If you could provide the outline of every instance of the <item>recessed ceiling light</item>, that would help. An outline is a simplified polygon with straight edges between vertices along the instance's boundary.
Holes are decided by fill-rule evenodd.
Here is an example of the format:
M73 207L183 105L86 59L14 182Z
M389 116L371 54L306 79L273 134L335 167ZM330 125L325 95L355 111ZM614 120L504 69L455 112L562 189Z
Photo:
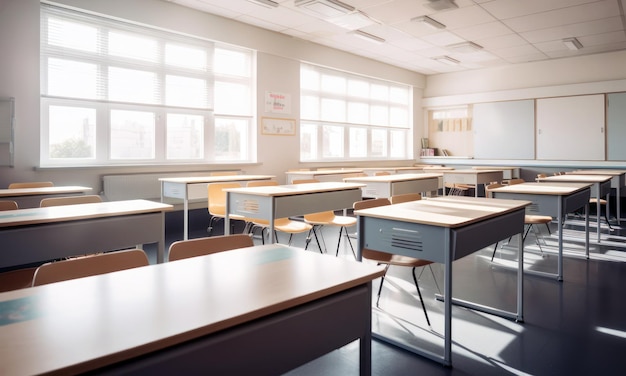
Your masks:
M458 8L458 6L455 2L454 0L429 0L429 2L424 5L436 11Z
M334 18L328 19L327 21L336 25L344 28L350 30L354 30L370 26L374 24L378 24L378 22L371 18L361 11L356 12Z
M572 38L566 38L562 40L562 41L567 48L574 51L581 49L583 47L581 43L575 38L574 37Z
M446 27L445 25L427 16L421 16L419 17L413 18L411 21L420 23L432 29L438 30L439 29L445 29Z
M275 8L279 6L280 5L276 2L271 0L247 0L250 2L259 5L269 8Z
M446 47L457 52L466 53L470 53L479 51L483 49L483 47L475 43L468 41L466 42L465 42L449 45Z
M461 62L460 61L455 59L448 56L437 56L439 57L434 57L433 59L444 64L449 65L457 65Z
M352 12L356 9L349 5L336 0L295 0L295 6L300 8L318 17L325 18L332 18L341 16Z
M372 34L359 30L355 30L351 32L354 36L355 36L370 42L378 43L380 44L385 42L385 39L382 38Z

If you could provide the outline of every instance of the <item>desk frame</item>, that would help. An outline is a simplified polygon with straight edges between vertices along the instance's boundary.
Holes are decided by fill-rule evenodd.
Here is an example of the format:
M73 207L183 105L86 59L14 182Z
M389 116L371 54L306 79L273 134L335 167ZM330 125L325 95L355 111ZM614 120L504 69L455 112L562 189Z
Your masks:
M362 196L369 198L388 198L394 195L412 193L437 192L439 187L439 182L440 174L400 174L396 175L376 176L345 178L345 182L366 184L362 189Z
M493 181L502 182L504 174L502 170L481 170L466 169L462 170L443 171L443 195L445 195L446 183L457 184L466 184L475 185L475 197L478 197L478 186L488 184Z
M519 254L517 276L517 313L509 312L452 298L452 271L453 261L459 259L513 235L519 235L521 239L524 228L525 206L521 205L516 210L456 228L384 218L358 214L358 243L357 260L362 260L362 248L424 259L444 264L444 347L443 356L394 339L379 333L372 333L373 337L439 362L446 366L451 366L452 322L452 303L523 322L523 248L520 240L518 250ZM413 249L397 243L393 239L397 236L411 239ZM442 197L434 199L446 199Z

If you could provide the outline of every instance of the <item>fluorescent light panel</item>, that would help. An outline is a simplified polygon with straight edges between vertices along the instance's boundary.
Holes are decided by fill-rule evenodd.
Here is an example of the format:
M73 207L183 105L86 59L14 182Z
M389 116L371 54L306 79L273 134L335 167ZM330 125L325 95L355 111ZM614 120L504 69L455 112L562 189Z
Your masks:
M269 8L275 8L279 6L280 5L276 2L271 0L247 0L250 2L259 5Z
M430 1L424 5L436 11L459 8L458 7L454 0L428 0Z
M467 41L467 42L458 43L456 44L448 45L447 48L451 49L457 52L468 53L476 52L481 50L484 48L483 47L475 43Z
M356 12L352 13L338 17L329 19L327 21L343 28L350 30L354 30L379 23L374 20L361 11Z
M351 33L355 36L370 42L378 43L380 44L385 42L385 39L366 32L359 30L355 30Z
M422 16L414 18L413 17L412 21L417 22L436 30L443 29L447 28L446 27L445 25L427 16Z
M296 0L294 4L299 7L308 12L322 18L332 18L341 16L352 12L356 9L349 5L336 0Z
M448 56L440 56L438 57L434 57L433 59L444 64L451 65L457 65L461 62L457 60Z
M566 38L562 40L562 41L567 48L573 51L575 51L580 49L583 47L581 43L575 38Z

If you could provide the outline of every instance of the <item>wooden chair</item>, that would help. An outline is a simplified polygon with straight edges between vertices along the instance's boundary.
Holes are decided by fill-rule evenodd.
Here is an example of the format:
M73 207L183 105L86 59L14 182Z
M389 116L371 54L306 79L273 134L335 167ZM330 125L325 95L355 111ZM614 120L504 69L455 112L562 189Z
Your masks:
M531 229L533 229L535 236L535 240L541 252L543 252L540 242L540 238L542 238L541 233L536 227L536 225L545 224L546 228L550 234L551 232L549 225L552 221L552 217L543 215L534 215L526 214L524 219L524 223L526 228L522 237L522 247L527 236ZM491 197L490 190L504 186L501 184L491 184L486 186L487 197ZM491 259L493 261L496 252L498 248L498 243L496 243ZM518 179L522 182L524 180Z
M226 204L226 193L223 189L234 188L240 188L242 184L234 182L226 182L224 183L212 183L208 184L208 212L211 216L207 230L209 236L211 236L215 222L225 218ZM230 220L237 220L245 222L245 217L238 215L229 215ZM231 223L231 232L234 227Z
M301 221L292 220L288 218L279 218L274 220L274 229L281 232L288 233L289 237L288 243L290 246L294 234L308 232L312 229L311 225ZM270 226L269 221L264 219L246 217L246 221L250 224L247 231L252 235L256 229L261 229L261 239L263 244L265 244L264 232L269 231ZM247 187L270 186L274 186L278 185L278 182L271 180L260 180L258 181L251 181L247 183Z
M27 188L34 188L47 187L51 187L55 185L51 182L47 181L43 182L44 181L40 182L18 182L9 184L8 188L10 189Z
M375 173L375 176L384 176L391 175L391 173L386 171L380 171Z
M394 204L406 202L421 200L422 196L418 193L408 193L404 194L400 194L391 196L389 200L391 204Z
M375 262L379 265L385 265L385 272L381 278L381 282L377 294L376 306L378 307L381 293L386 274L390 266L396 266L411 267L414 281L427 323L430 327L430 322L419 287L418 280L419 279L416 275L416 268L428 265L436 283L435 277L431 267L432 261L426 260L400 255L391 254L365 248L362 251L362 257ZM386 198L380 198L376 199L372 199L355 202L353 206L353 210L359 210L381 206L389 205L390 201Z
M19 209L18 208L18 206L17 202L9 200L3 200L1 201L0 202L0 211L15 210Z
M38 267L34 274L32 282L32 286L37 286L57 282L73 279L97 275L149 265L148 257L143 250L136 249L97 254L47 263Z
M31 287L34 274L37 268L37 267L25 267L0 273L0 292L4 292L27 288Z
M178 260L210 254L234 249L250 247L254 245L251 237L246 234L233 234L231 235L225 235L208 237L177 241L171 244L169 248L169 262Z
M57 197L45 198L40 201L40 207L46 207L57 206L70 205L90 203L98 203L103 201L99 195L76 195L78 196Z
M321 253L322 249L318 235L318 230L324 244L324 249L326 248L324 239L321 230L323 226L334 226L340 228L336 253L337 257L339 250L343 233L356 259L356 254L353 246L349 238L347 227L356 225L357 221L355 217L349 216L337 215L332 211L322 211L324 212L311 213L303 215L304 222L312 226L307 237L307 240L305 248L306 249L311 239L311 233L313 233ZM315 183L320 181L314 179L304 179L300 180L294 180L293 184Z

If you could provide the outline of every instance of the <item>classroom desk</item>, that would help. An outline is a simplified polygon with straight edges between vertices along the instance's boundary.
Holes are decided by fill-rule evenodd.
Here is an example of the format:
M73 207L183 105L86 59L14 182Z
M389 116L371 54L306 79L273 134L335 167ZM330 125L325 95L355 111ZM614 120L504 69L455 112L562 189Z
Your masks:
M26 208L35 208L40 206L40 202L43 198L69 196L82 195L92 190L90 187L76 186L55 186L51 187L26 188L8 189L0 189L0 200L8 200L17 201L19 209Z
M0 313L15 312L16 316L3 315L0 324L0 374L13 375L94 373L107 375L132 374L161 375L210 374L221 375L275 375L280 374L354 341L360 340L360 374L371 374L371 281L383 275L383 267L363 264L280 245L264 245L219 253L4 293L0 294Z
M444 347L443 356L417 347L408 343L402 343L396 339L374 332L373 336L410 351L440 362L447 366L451 366L452 316L452 287L452 266L454 261L495 243L500 240L523 232L524 226L525 207L531 203L526 201L451 196L447 196L354 211L358 218L358 259L361 260L361 250L365 248L424 259L444 264ZM523 248L520 240L517 276L517 312L513 313L461 301L454 302L465 306L505 317L523 321Z
M551 216L557 218L558 228L558 267L557 274L534 271L527 271L527 273L532 273L541 275L556 276L559 281L563 281L563 223L566 214L577 210L584 206L585 210L585 245L587 258L589 255L589 219L588 214L589 200L591 192L590 187L592 185L585 183L547 183L528 182L495 188L490 190L492 197L496 198L520 200L529 200L533 203L526 209L528 214L543 215Z
M24 209L0 212L0 243L2 247L0 254L0 268L43 262L53 259L111 250L136 247L141 244L157 243L157 262L164 262L164 212L172 209L171 205L145 200L118 201Z
M520 176L520 168L518 167L504 166L473 166L472 169L479 170L502 170L503 172L503 179L508 179L519 178Z
M586 169L582 170L577 170L569 172L565 174L585 175L605 175L612 176L611 183L611 188L616 188L616 216L618 225L622 224L621 223L621 188L626 186L626 170L606 169ZM610 218L610 210L608 204L606 208L607 214L607 218Z
M611 187L611 181L612 177L607 175L584 175L567 174L563 175L557 175L541 178L537 178L537 182L575 182L592 184L591 191L591 195L595 197L597 202L596 209L596 215L597 242L601 243L601 208L600 201L601 197L606 197L607 205L608 206Z
M403 174L420 173L424 171L423 167L411 166L404 166L402 167L371 167L361 168L366 175L371 176L376 176L376 173L383 172L387 172L391 174Z
M342 182L344 178L358 175L364 173L364 170L360 169L321 169L323 170L305 171L290 171L286 172L287 184L292 184L294 180L298 180L315 179L321 182Z
M444 194L445 196L445 186L448 184L466 184L475 186L475 197L478 197L478 185L485 185L495 181L500 183L503 179L503 170L487 170L465 169L460 170L443 171L443 176Z
M357 177L345 178L344 181L348 183L360 183L365 185L362 189L362 196L368 198L388 198L394 195L409 193L436 192L439 187L439 179L442 174L426 173L420 174L402 174L375 176Z
M363 184L337 182L322 182L318 183L311 183L290 185L268 186L225 189L227 195L226 204L225 233L230 234L230 215L235 214L248 217L268 220L270 225L269 233L271 243L275 243L274 224L275 219L332 210L338 210L352 207L354 202L361 200L361 188Z
M222 176L186 177L180 177L160 178L161 186L161 203L167 198L183 199L183 239L187 241L188 237L189 205L190 200L196 200L203 199L208 205L208 194L207 187L209 183L228 182L234 182L245 183L249 181L264 180L270 180L276 177L273 175L226 175Z

